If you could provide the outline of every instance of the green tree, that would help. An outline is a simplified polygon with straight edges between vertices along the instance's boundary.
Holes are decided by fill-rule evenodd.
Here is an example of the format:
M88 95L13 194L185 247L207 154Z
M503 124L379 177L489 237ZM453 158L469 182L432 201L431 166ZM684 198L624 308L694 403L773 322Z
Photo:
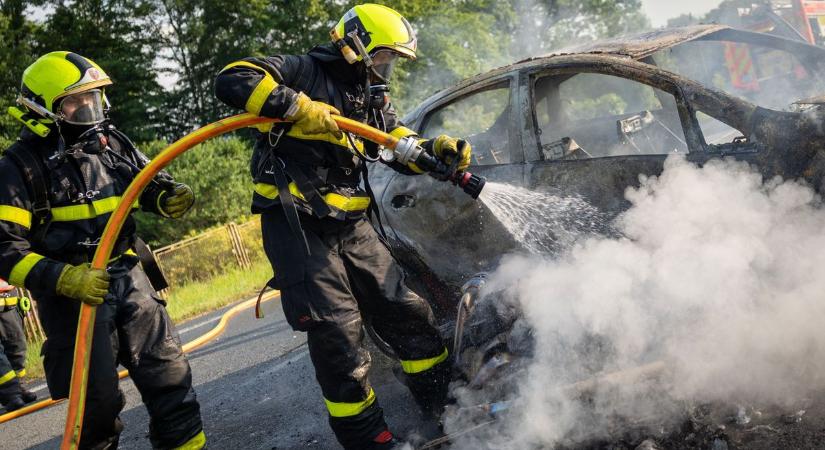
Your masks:
M208 228L235 220L250 214L249 210L251 202L252 188L249 172L249 160L251 156L251 145L246 141L238 137L221 137L209 141L190 150L172 163L169 170L178 181L192 186L196 196L195 206L182 218L177 220L167 219L156 215L141 213L136 215L140 235L155 247L165 245ZM167 144L162 141L157 141L143 146L141 150L151 157L156 156Z
M227 64L243 57L306 52L315 44L328 40L326 34L331 25L342 13L342 6L318 0L155 0L160 16L155 32L162 40L167 60L162 67L166 78L172 81L168 91L167 109L172 114L169 118L171 137L235 112L219 102L213 95L213 82L217 72Z
M87 0L81 1L59 0L45 0L42 5L53 9L38 33L38 52L42 54L56 50L69 50L95 60L112 78L115 84L105 90L112 105L111 116L116 125L137 141L153 140L162 131L165 121L161 107L164 94L156 79L155 60L157 53L158 41L152 32L155 14L154 4L146 0Z
M6 108L15 104L15 100L19 93L20 81L24 70L36 57L34 36L37 30L38 26L26 17L25 12L28 3L24 0L1 0L0 5L0 40L3 44L0 48L0 151L8 147L17 137L21 124L6 113Z

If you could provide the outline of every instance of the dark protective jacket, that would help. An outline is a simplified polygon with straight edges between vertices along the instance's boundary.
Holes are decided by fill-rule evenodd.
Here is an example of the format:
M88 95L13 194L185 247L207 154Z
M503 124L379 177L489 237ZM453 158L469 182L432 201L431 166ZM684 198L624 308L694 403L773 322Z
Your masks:
M36 295L55 295L56 282L65 264L78 264L91 261L110 214L116 206L135 173L120 160L106 152L96 155L79 152L68 154L60 151L56 132L43 139L24 129L14 146L36 154L44 162L48 187L51 219L44 237L40 241L32 239L32 230L44 224L34 223L32 194L18 165L7 156L0 158L0 230L0 277L8 280L10 284L29 288ZM109 147L140 168L147 160L129 141L109 133ZM114 258L132 248L135 237L135 223L130 217L126 222L112 253ZM142 195L138 204L145 210L160 213L158 202L162 190L153 184ZM172 178L165 173L158 176L168 180Z
M405 285L403 271L393 260L388 249L363 215L369 204L363 155L374 156L378 147L328 134L302 136L294 126L278 137L279 127L263 130L254 151L251 170L256 184L252 211L261 213L263 244L276 276L269 284L281 291L282 305L288 322L295 330L306 331L309 350L329 413L329 423L345 450L389 447L385 438L392 438L367 376L371 363L363 342L362 315L374 319L375 327L399 355L415 398L423 406L443 402L449 380L448 355L428 304ZM365 107L364 69L348 64L330 44L312 49L308 55L249 58L230 64L216 77L216 95L229 105L266 117L283 118L300 91L314 100L335 106L345 116L381 128L398 138L416 134L402 125L390 103L378 111ZM306 248L302 248L296 236L290 198L304 214L299 218ZM415 166L406 167L396 163L392 168L404 174L419 174ZM327 213L320 215L316 199L323 198ZM317 181L308 185L295 177Z
M264 117L283 118L300 91L313 99L336 107L344 116L364 122L384 130L398 138L416 134L402 125L391 103L387 103L380 112L367 109L368 93L364 92L364 71L348 63L331 44L318 46L305 55L289 55L258 58L248 58L229 64L216 78L216 94L219 99L232 106ZM262 132L255 147L252 160L251 170L255 185L252 208L254 213L264 212L280 203L272 163L267 155L273 146L275 154L288 167L287 174L291 182L289 190L297 200L297 206L304 212L319 215L306 200L315 194L299 187L290 172L298 171L312 181L318 194L330 208L330 216L340 219L359 217L367 209L370 199L361 187L364 163L358 154L375 156L377 146L344 136L341 140L331 134L303 135L296 129L289 127L279 139L280 126L259 128ZM396 163L393 168L405 174L420 173L415 166L407 167Z
M56 282L65 264L78 264L91 261L98 241L112 212L139 168L145 164L146 159L122 134L110 129L107 134L110 150L96 154L61 151L57 137L41 138L24 131L14 147L34 153L44 161L48 185L51 219L45 234L34 218L32 196L17 164L7 154L0 161L0 276L16 286L25 285L38 300L40 317L47 339L43 345L43 362L50 393L55 400L69 395L74 342L81 302L55 295ZM154 448L176 448L202 431L199 408L191 381L191 370L171 321L135 256L129 254L135 240L135 222L128 217L114 247L108 270L112 280L104 303L97 307L91 352L86 413L83 418L83 431L79 448L115 448L122 425L117 417L126 403L118 387L117 363L128 369L150 416L150 437ZM158 204L165 187L174 184L169 174L161 173L143 193L138 202L142 209L164 215Z
M19 289L16 288L6 292L0 292L0 403L6 405L21 395L20 384L19 380L26 375L25 365L26 355L26 340L21 316L17 310L17 305L22 294Z

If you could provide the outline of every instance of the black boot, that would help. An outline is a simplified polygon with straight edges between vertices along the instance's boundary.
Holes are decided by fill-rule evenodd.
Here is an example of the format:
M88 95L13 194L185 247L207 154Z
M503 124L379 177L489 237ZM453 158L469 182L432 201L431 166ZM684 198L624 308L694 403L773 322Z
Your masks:
M34 393L26 389L21 386L21 393L20 395L23 402L28 404L37 400L37 395Z
M366 448L369 450L385 450L400 449L404 444L404 442L396 437L389 430L385 430L375 437L369 447Z
M25 406L23 399L18 395L10 398L9 400L2 402L2 404L7 412L11 412L19 409Z

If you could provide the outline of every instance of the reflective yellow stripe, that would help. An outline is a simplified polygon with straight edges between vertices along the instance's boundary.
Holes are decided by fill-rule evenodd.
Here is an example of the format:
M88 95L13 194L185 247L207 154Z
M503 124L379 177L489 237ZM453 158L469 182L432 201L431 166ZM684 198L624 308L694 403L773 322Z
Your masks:
M274 89L278 87L278 84L270 74L266 73L263 79L258 84L248 99L245 106L246 111L255 115L259 115L262 108L268 98Z
M325 398L324 400L329 412L332 417L351 417L359 414L375 402L375 392L371 389L367 397L364 401L353 403L341 403L333 402Z
M121 200L121 196L115 196L93 201L91 204L86 204L58 207L51 208L52 220L58 222L62 222L92 219L102 215L110 213L114 211ZM138 204L136 201L132 208L137 208Z
M255 183L255 192L269 199L273 199L277 198L279 194L277 186L265 183ZM294 183L290 183L288 187L292 195L299 198L304 199L303 194L299 191Z
M404 126L399 126L391 131L389 134L392 136L400 139L405 137L417 135L416 132Z
M248 99L245 105L245 110L258 116L264 104L271 93L278 85L270 73L263 68L255 64L245 61L236 61L225 66L222 70L222 72L228 69L238 67L244 67L253 69L262 73L264 77L258 84ZM271 128L272 124L264 124L256 126L260 131L264 132Z
M228 69L236 67L246 67L258 70L264 73L269 73L262 67L247 61L236 61L226 65L221 71L222 72Z
M419 373L425 371L446 360L448 356L448 352L446 348L439 356L431 358L419 360L401 360L401 365L404 372L410 374Z
M173 450L199 450L205 447L206 441L205 433L202 431L195 436L191 439L182 445L174 448Z
M329 205L343 211L350 212L366 210L370 202L370 197L348 197L335 193L328 193L323 196L324 201ZM278 188L274 185L263 183L255 183L255 192L264 197L270 199L274 199L278 197ZM297 198L306 201L305 197L298 189L294 182L289 184L290 193Z
M334 193L329 193L324 195L324 199L327 204L343 211L350 212L366 210L370 203L370 197L348 197Z
M26 376L27 373L25 368L15 372L18 378L22 378Z
M15 371L11 370L5 374L1 377L0 378L0 385L4 384L16 378L16 374Z
M5 306L16 306L18 303L18 297L6 297L8 298L3 298L3 302Z
M29 253L20 260L12 269L9 278L8 283L15 286L25 286L25 280L27 276L32 269L40 260L44 259L44 256L34 253Z
M28 211L24 209L6 205L0 205L0 220L15 223L29 229L31 228L32 214Z

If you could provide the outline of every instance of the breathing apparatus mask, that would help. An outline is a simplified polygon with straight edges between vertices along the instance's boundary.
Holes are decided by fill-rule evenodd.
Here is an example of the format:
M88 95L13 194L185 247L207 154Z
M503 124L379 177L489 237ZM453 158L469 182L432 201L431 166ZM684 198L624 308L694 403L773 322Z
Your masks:
M66 145L89 154L98 154L106 149L108 142L103 125L107 118L108 102L100 89L93 89L68 96L62 99L57 109L57 124Z
M370 68L372 76L383 83L389 83L393 70L399 59L399 54L393 50L385 49L378 49L371 56L372 64Z
M89 126L98 124L104 121L106 118L107 103L101 90L97 89L92 89L80 93L69 95L63 98L58 107L57 112L59 119L68 124L83 126Z

